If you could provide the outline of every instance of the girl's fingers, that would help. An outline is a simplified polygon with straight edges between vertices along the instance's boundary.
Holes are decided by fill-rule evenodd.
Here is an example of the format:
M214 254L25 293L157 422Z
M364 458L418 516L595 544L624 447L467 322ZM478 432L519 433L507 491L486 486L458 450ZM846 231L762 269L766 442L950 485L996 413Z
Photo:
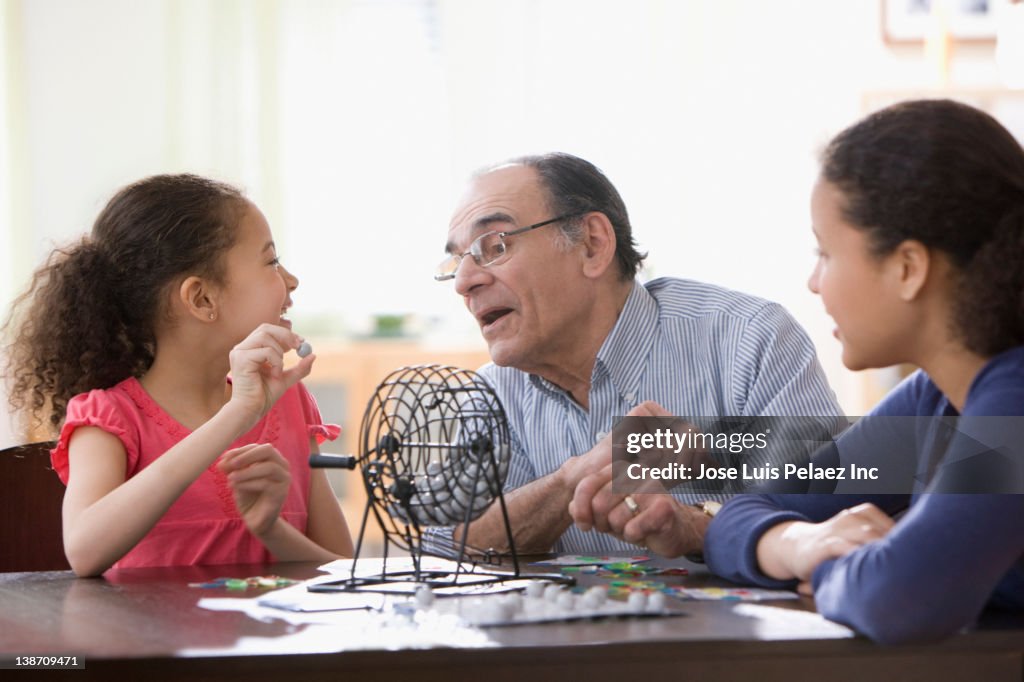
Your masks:
M245 446L225 453L218 465L222 471L236 473L251 468L261 462L270 462L286 471L290 469L289 464L273 445L263 443Z
M239 466L243 466L254 461L265 458L270 451L276 452L276 448L272 445L268 443L253 443L227 451L221 457L234 459Z
M251 481L247 481L240 483L232 483L232 490L239 493L263 493L269 490L273 490L281 485L275 482L270 482L264 479L258 479Z
M299 348L303 342L303 338L281 326L263 323L233 348L231 353L232 365L242 362L250 362L258 364L268 364L274 368L283 369L283 357L288 351Z
M233 484L245 482L257 479L265 479L271 481L278 481L287 479L289 476L288 469L278 463L270 462L262 462L231 472L228 477L229 483Z
M880 539L886 536L894 526L894 522L880 510L870 505L862 505L839 513L829 524L829 536L843 537L862 544Z
M310 374L312 366L316 359L316 354L311 354L300 359L298 363L281 374L281 378L284 384L284 391Z
M242 341L235 348L246 349L264 346L269 346L275 348L283 354L289 350L298 348L302 341L301 337L284 327L265 323L259 326Z
M840 512L840 515L847 515L855 518L862 522L867 522L887 530L895 525L895 521L875 505L870 503L863 503Z
M218 469L226 472L237 467L239 457L256 448L262 446L262 444L251 444L232 449L223 453L217 463Z
M229 361L232 368L244 368L248 366L259 369L266 365L279 369L283 369L283 354L279 349L265 346L248 349L234 348L229 355Z
M863 543L854 542L844 537L832 537L825 541L825 546L827 557L833 559L840 558L861 547Z
M289 466L287 461L272 445L266 444L261 445L238 455L233 460L236 470L247 469L262 463L266 463L281 467L287 470Z

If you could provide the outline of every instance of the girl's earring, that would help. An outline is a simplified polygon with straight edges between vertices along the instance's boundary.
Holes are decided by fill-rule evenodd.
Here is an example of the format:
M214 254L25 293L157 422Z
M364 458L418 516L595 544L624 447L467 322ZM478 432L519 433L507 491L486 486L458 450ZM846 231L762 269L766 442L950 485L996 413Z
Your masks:
M209 319L212 321L216 319L216 317L215 313L211 312L209 315Z

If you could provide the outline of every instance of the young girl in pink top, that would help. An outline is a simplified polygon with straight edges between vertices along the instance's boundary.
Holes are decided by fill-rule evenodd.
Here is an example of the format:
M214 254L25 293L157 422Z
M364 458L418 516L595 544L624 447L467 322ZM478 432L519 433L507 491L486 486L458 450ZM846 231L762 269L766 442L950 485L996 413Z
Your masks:
M268 223L260 211L235 188L192 175L165 175L148 178L119 191L98 216L90 235L68 249L57 249L36 273L28 292L17 300L6 328L14 334L7 352L12 406L50 424L59 439L51 461L67 487L63 509L65 550L72 569L81 576L97 575L111 567L256 562L270 560L326 560L352 554L352 542L342 514L323 471L311 471L305 461L323 440L337 437L338 427L323 424L314 400L299 381L309 373L316 356L286 362L285 355L302 344L285 315L299 281L280 264Z

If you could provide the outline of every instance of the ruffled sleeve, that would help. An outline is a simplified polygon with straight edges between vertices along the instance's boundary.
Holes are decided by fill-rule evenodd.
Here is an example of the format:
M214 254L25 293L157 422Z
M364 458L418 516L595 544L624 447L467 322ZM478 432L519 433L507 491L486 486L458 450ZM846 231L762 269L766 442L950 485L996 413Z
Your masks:
M324 423L315 399L305 386L300 383L297 384L304 420L310 437L315 437L318 444L337 439L341 432L341 426L334 424L328 424Z
M51 462L61 481L67 484L69 473L69 460L68 449L70 440L75 430L81 426L95 426L117 437L125 447L127 458L127 471L134 471L139 455L134 429L121 411L111 392L106 390L95 390L75 396L68 403L65 420L56 446L51 452Z

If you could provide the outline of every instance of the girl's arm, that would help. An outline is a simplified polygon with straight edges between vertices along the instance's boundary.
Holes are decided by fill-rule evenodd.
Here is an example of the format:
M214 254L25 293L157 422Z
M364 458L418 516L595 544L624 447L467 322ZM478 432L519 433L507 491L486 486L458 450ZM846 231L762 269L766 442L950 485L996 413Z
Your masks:
M790 587L809 576L815 565L814 555L820 551L821 561L827 554L828 545L815 547L816 542L829 542L829 528L826 524L851 505L870 503L890 515L906 507L909 495L875 495L871 496L804 494L770 495L740 494L727 501L709 526L705 537L704 556L710 570L716 574L738 583L754 584L766 587ZM798 558L793 548L781 549L783 545L796 540L804 542L799 558L814 565L784 567L782 563Z
M988 495L925 494L884 538L865 543L837 558L824 558L811 567L816 605L821 615L852 627L879 642L891 643L940 638L973 622L999 583L1021 556L1024 533L1024 495ZM830 522L808 523L830 510L827 496L760 496L742 495L728 502L709 527L704 555L712 572L737 582L786 587L807 576L805 569L781 568L800 553L786 548L787 541L829 541L827 536L814 534ZM886 498L880 496L872 501L884 507ZM833 496L838 503L846 496Z
M65 552L72 569L80 576L99 575L128 552L142 539L183 492L250 423L250 415L229 403L207 422L130 479L125 481L127 457L124 446L117 437L97 427L83 426L76 429L69 441L69 477L63 505L63 529Z
M845 509L829 519L819 523L796 521L787 521L770 528L759 540L756 547L756 558L762 573L777 580L797 579L803 583L807 583L815 569L824 561L841 557L863 545L879 540L892 530L895 523L892 518L873 504L863 503L849 509Z
M284 370L283 354L301 344L301 338L282 326L262 324L230 352L230 364L233 382L231 399L212 418L131 478L126 481L126 452L122 443L114 436L96 427L78 427L69 440L69 478L63 506L63 520L65 552L72 569L80 576L99 575L130 550L143 538L184 491L237 437L251 428L289 387L308 375L315 357L310 355L290 369Z
M885 539L862 547L840 559L825 561L813 572L816 606L825 617L845 623L879 642L892 643L932 639L947 636L974 621L1006 574L1020 559L1024 545L1024 495L964 494L925 494ZM1022 570L1017 569L1015 578L1019 583Z

